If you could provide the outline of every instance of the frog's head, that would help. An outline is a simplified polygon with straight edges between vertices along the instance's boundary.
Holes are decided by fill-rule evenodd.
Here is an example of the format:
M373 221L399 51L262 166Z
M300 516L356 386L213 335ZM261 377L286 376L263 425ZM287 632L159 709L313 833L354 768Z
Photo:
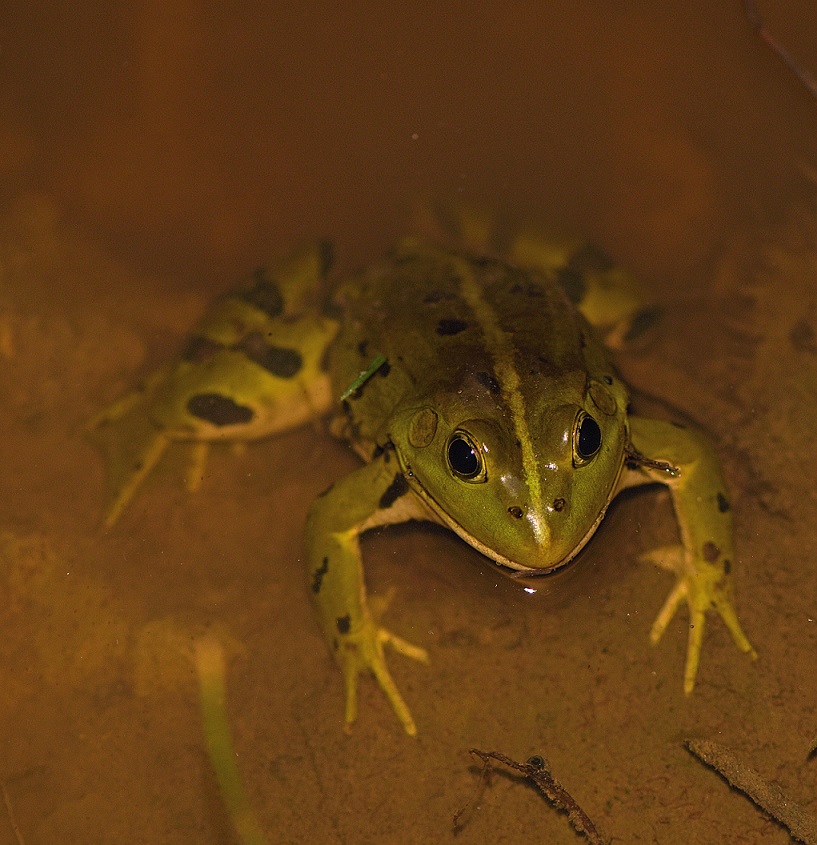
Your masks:
M446 525L495 562L517 570L539 574L550 572L570 561L592 535L604 515L622 469L627 438L626 393L623 385L603 383L577 374L550 383L544 393L510 396L488 384L488 391L478 385L434 393L424 404L399 415L390 436L409 484Z

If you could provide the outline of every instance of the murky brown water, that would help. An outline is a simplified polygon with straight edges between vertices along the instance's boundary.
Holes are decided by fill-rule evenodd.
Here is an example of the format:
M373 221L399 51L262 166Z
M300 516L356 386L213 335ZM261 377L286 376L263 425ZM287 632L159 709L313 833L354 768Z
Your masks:
M817 813L817 762L805 754L817 730L815 497L810 453L817 400L817 198L799 165L817 167L817 104L752 33L738 3L445 3L433 11L418 4L172 4L147 1L122 11L71 4L9 8L0 13L0 554L1 780L0 843L216 843L233 836L204 749L191 656L194 638L213 631L227 648L229 711L242 771L269 843L432 843L452 841L451 817L473 794L468 747L499 750L520 760L538 752L615 842L787 842L788 836L687 755L679 740L698 735L726 743ZM387 532L364 542L371 590L397 589L390 627L431 650L430 668L392 657L391 668L418 721L419 739L407 740L372 682L361 686L361 717L351 737L342 734L342 683L321 639L304 584L300 527L311 498L356 461L327 435L308 428L212 461L201 493L184 494L181 455L167 461L112 531L98 527L105 495L102 459L81 435L93 414L174 349L211 297L268 257L317 234L335 238L342 270L375 258L405 227L412 204L425 198L488 202L505 220L523 216L586 233L635 271L669 310L646 347L620 356L622 370L637 387L683 408L714 433L732 489L740 559L736 579L741 617L761 656L754 666L738 655L717 621L708 629L698 687L689 700L681 692L686 620L678 617L657 649L647 645L649 625L671 584L668 575L637 564L638 554L673 537L667 496L646 491L615 506L574 572L545 596L528 597L501 580L455 537L414 527ZM457 841L502 843L579 841L533 791L498 776ZM817 10L804 0L764 10L769 27L816 74Z

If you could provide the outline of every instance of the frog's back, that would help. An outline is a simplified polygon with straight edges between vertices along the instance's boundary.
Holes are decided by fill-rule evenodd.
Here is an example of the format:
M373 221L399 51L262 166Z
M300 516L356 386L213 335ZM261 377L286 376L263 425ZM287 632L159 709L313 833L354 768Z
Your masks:
M336 397L342 395L358 376L382 358L384 363L345 402L346 435L354 441L376 442L394 409L412 402L420 403L433 391L460 391L465 384L476 379L495 398L508 390L508 373L516 373L515 391L530 395L533 406L541 402L541 396L556 379L583 385L594 369L609 370L606 353L555 279L540 272L520 268L494 258L477 258L406 239L385 259L343 285L337 294L343 317L342 327L330 357L330 372Z

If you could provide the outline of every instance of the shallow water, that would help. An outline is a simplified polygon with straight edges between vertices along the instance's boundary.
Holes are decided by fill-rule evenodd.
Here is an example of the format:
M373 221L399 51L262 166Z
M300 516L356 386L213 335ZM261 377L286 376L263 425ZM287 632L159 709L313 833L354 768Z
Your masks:
M270 843L453 842L451 818L473 795L472 745L523 760L538 752L614 842L787 842L789 837L680 748L687 735L718 739L815 811L815 763L805 753L816 732L814 477L808 457L817 395L816 191L800 165L816 167L817 104L748 27L738 3L443 4L434 15L416 5L314 3L291 11L248 2L224 8L185 0L170 7L148 1L113 13L107 7L39 6L3 11L0 26L2 214L0 218L0 542L2 598L0 768L8 819L0 807L0 842L14 842L12 817L25 843L225 842L232 834L204 749L191 656L195 638L215 632L228 653L228 708L243 776ZM101 457L81 435L86 421L172 351L210 299L259 263L310 236L333 236L341 271L374 259L406 228L413 204L426 198L487 202L505 222L529 217L589 235L638 275L667 312L642 347L619 355L622 371L637 388L681 408L714 434L732 491L739 556L735 579L741 618L761 657L755 665L740 656L716 620L707 631L698 686L689 699L680 691L687 625L681 614L656 649L647 644L648 629L670 586L670 576L636 562L641 553L674 537L668 496L648 490L618 502L575 568L542 594L526 596L450 534L413 526L388 531L364 541L368 582L376 594L396 587L388 624L432 653L429 668L392 656L390 665L419 725L419 738L406 739L373 682L361 686L361 716L351 737L343 734L341 681L322 641L303 581L301 525L311 499L357 460L324 432L307 427L236 455L215 454L201 491L190 497L182 488L183 449L170 456L112 530L99 528L106 487ZM457 839L462 842L579 841L534 791L498 776ZM769 27L814 74L817 13L811 3L763 10Z

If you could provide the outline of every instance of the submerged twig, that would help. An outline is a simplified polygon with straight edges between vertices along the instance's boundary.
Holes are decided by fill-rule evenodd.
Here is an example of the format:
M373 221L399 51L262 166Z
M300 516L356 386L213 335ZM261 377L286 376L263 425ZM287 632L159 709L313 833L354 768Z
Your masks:
M712 741L689 739L684 742L686 748L697 758L720 774L731 786L739 790L776 821L787 829L793 838L808 845L817 845L817 821L806 813L801 807L786 797L780 787L767 781L756 771L743 763L728 749Z
M797 77L815 99L817 99L817 79L803 67L781 43L768 32L758 12L756 0L744 0L744 5L747 18L751 26L773 52L775 52L792 73Z
M490 782L490 775L491 769L488 761L484 761L483 766L480 772L480 776L471 798L468 803L455 813L453 819L454 832L459 833L464 826L460 821L464 815L476 806L483 792L485 784ZM474 753L474 749L471 749L471 753Z
M491 761L495 760L521 773L531 780L553 807L567 813L570 824L578 834L586 836L590 845L607 845L607 841L603 838L590 818L570 794L553 776L544 758L537 756L529 758L526 763L520 763L499 752L487 752L472 748L470 752L481 759L484 763L477 789L477 795L491 768ZM473 804L473 800L454 816L455 827L466 809Z

